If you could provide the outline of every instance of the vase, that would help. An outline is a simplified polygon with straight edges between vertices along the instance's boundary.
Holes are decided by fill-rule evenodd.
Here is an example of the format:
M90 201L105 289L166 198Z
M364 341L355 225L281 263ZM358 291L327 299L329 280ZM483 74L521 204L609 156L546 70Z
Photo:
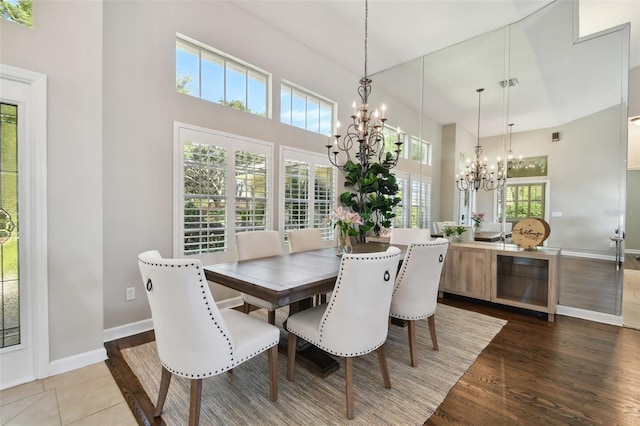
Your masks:
M340 233L338 240L337 254L338 256L342 256L344 254L348 254L352 253L353 248L352 247L349 235Z
M473 228L473 232L476 233L480 231L480 225L479 223L475 223Z
M455 241L458 242L462 242L463 240L463 234L456 234L455 237Z

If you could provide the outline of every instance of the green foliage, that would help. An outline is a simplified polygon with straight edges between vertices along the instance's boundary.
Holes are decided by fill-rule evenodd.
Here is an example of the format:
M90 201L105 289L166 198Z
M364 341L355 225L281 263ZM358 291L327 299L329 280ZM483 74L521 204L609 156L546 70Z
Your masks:
M188 85L192 82L194 78L191 74L186 75L182 76L176 78L176 91L179 93L191 95L191 91L188 87Z
M4 0L0 0L0 16L4 19L9 20L28 27L33 27L32 18L32 0L16 0L12 1Z
M465 226L456 226L455 229L455 233L458 235L462 235L466 230Z
M363 243L367 232L372 231L378 236L383 227L391 227L391 219L395 218L394 207L402 201L397 195L399 188L395 176L388 168L379 163L371 163L363 168L361 164L349 161L345 166L346 178L345 187L352 189L341 194L340 199L341 203L360 215L363 223L359 227L359 239Z
M443 232L445 236L449 236L453 235L456 231L456 229L452 227L444 227L443 230Z

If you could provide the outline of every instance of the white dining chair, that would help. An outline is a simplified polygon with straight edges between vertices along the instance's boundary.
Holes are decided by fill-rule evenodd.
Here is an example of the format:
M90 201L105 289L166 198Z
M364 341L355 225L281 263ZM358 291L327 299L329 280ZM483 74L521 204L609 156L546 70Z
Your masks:
M290 251L295 252L314 250L324 248L324 243L320 229L316 228L304 228L287 231L287 235Z
M416 320L427 318L434 350L438 350L434 318L437 305L437 298L441 272L445 259L449 243L447 239L438 238L433 241L423 242L412 242L406 252L400 269L397 276L393 293L390 310L390 317L408 321L408 333L411 363L413 367L417 367L416 330Z
M288 231L287 235L289 244L290 252L298 252L325 248L320 229L316 228L303 228ZM325 303L326 301L327 293L317 294L315 298L315 304Z
M138 264L150 306L158 354L162 367L161 382L154 417L161 415L173 374L190 379L190 396L189 425L197 425L199 421L203 379L225 372L267 350L271 401L277 401L277 350L280 334L277 327L232 309L218 309L208 286L201 262L196 259L163 259L157 250L142 252L138 257Z
M391 388L384 350L389 325L388 316L395 277L400 259L400 248L390 246L386 252L362 254L343 254L334 290L328 303L310 308L289 316L286 325L288 332L288 365L287 376L290 381L294 380L296 345L298 336L328 353L345 359L346 402L348 419L354 419L353 384L353 357L364 355L376 350L385 388Z
M283 253L281 240L279 232L272 230L261 230L259 231L252 231L240 232L235 235L237 256L237 261L281 255ZM243 312L249 313L251 305L266 309L268 312L268 322L275 325L275 310L280 307L272 303L254 296L243 293L240 294L243 300Z
M428 241L430 238L430 232L428 229L418 228L392 228L390 236L389 244L405 245L409 245L410 242L417 241Z

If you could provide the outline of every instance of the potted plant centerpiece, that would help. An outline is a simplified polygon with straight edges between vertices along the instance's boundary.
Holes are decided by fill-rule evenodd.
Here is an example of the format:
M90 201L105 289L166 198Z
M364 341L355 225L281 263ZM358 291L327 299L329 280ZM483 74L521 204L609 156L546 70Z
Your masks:
M463 240L463 233L467 230L465 226L459 225L455 227L456 240L459 242Z

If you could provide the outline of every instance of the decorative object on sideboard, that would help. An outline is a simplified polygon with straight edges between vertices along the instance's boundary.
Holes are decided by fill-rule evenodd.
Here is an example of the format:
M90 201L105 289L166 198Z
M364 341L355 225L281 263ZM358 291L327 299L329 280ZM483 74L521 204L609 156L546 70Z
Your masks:
M518 247L526 249L532 249L542 244L548 237L550 233L550 227L548 223L542 219L536 218L525 218L518 222L512 229L512 240Z

